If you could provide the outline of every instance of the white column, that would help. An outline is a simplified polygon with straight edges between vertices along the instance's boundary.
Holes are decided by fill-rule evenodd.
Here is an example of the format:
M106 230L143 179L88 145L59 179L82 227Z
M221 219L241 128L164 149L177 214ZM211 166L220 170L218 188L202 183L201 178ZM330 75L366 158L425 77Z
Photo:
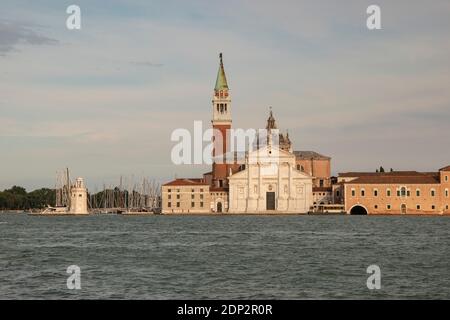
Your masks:
M258 162L258 198L262 198L262 187L261 189L262 184L262 180L261 167L261 163Z
M282 188L281 183L282 185L281 172L281 167L282 163L278 162L277 167L278 165L278 192L276 200L276 209L279 210L279 200L281 197L282 192Z
M251 183L251 176L250 169L251 171L250 165L248 160L246 164L247 174L247 187L246 204L245 210L247 213L248 209L249 201L250 197Z
M292 164L291 166L288 162L289 174L289 183L288 192L289 190L288 197L288 208L286 209L290 210L291 208L291 203L293 198L292 195Z
M261 171L262 171L260 162L258 162L258 194L257 207L259 211L266 209L262 206L263 197L262 188L262 175Z
M234 187L230 182L228 186L229 186L228 201L228 210L229 212L233 210L234 208L233 193L234 195Z

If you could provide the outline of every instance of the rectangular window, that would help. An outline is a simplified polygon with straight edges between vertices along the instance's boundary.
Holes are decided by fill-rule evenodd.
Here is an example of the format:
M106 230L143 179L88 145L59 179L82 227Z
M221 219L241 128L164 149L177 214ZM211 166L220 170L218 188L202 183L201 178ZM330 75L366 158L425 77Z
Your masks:
M435 210L435 205L432 205L431 208L433 210Z
M191 196L191 199L194 199L195 197L195 195L193 193Z
M416 207L417 210L420 210L421 208L420 204L419 206L418 204Z
M374 191L374 196L377 197L378 195L378 191L376 188Z
M444 180L446 181L444 182L448 182L448 176L445 176Z
M420 191L418 188L416 191L416 196L419 197L420 197Z
M356 194L355 189L352 189L351 191L352 197L355 197Z
M180 207L180 202L177 202L177 207Z
M410 190L407 191L407 196L410 197Z
M435 195L435 190L431 190L431 196L434 197Z
M387 210L390 210L391 209L391 205L389 203L387 206Z
M449 205L446 205L446 210L450 209L449 208Z
M364 197L365 195L365 191L363 188L361 191L361 196Z
M400 197L400 190L397 190L397 197Z
M168 189L169 194L171 191L171 189Z
M340 197L340 192L338 189L336 192L336 197Z
M200 192L203 192L205 190L202 188L201 187Z
M200 199L203 199L203 194L201 194L200 197Z
M177 199L180 199L180 195L178 193L177 195Z
M171 199L171 195L168 195L168 199L170 200Z
M171 202L168 202L168 206L170 209L171 206Z
M200 207L204 208L203 207L203 202L200 202Z
M194 207L195 205L195 203L193 202L191 202L191 207Z
M389 198L391 195L391 191L389 188L386 193Z
M322 187L324 186L324 180L320 179L322 180L319 180L319 186Z

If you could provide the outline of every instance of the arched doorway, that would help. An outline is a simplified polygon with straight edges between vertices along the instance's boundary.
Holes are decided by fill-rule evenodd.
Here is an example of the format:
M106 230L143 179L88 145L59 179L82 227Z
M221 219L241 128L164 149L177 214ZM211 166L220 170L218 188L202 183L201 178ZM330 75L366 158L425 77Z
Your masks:
M401 207L401 212L402 214L406 214L407 213L407 209L406 204L402 204Z
M221 213L222 211L222 204L223 203L219 202L217 204L217 212Z
M359 205L355 205L355 206L351 208L350 213L352 215L367 215L368 213L366 209L362 206Z

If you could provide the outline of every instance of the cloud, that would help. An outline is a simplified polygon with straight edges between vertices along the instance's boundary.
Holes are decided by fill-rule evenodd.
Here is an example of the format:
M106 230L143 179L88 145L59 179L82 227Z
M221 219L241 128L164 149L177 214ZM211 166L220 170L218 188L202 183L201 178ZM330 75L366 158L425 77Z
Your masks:
M160 63L155 63L148 61L131 61L130 63L133 65L137 66L154 67L161 67L164 65Z
M0 21L0 55L5 56L6 54L14 51L18 51L17 47L23 44L31 45L35 46L46 45L57 45L60 41L48 37L43 35L32 29L32 25L20 22L6 21Z
M288 129L295 148L301 150L311 149L333 157L332 171L367 170L383 165L397 169L433 170L449 161L450 150L441 145L450 138L445 121L449 118L450 92L447 88L450 80L449 9L448 0L435 0L431 6L419 1L379 1L382 11L383 31L369 32L365 26L366 11L369 1L351 0L343 4L330 1L283 1L278 4L265 0L259 2L230 0L225 7L210 1L196 4L177 1L175 11L172 3L116 0L107 9L101 1L79 0L84 16L82 31L69 32L64 25L65 8L50 1L43 7L42 2L31 2L26 6L18 6L15 1L3 1L2 8L15 22L0 21L0 56L25 48L21 54L13 55L0 71L0 147L9 151L2 159L0 188L19 183L31 184L28 179L52 185L53 169L68 165L84 176L89 184L120 173L145 171L160 178L200 175L202 168L173 166L170 161L170 132L177 127L192 130L193 120L204 120L204 127L210 127L211 96L217 69L219 51L223 53L228 80L232 91L233 128L264 127L269 105L273 106L278 125L283 130ZM46 24L46 28L16 21L20 19Z

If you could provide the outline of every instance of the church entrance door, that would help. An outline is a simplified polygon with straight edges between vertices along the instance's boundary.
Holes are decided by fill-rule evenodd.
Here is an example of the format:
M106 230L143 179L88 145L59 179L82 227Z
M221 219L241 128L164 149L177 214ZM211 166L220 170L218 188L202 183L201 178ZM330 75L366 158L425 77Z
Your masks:
M266 210L275 210L275 192L266 192Z

